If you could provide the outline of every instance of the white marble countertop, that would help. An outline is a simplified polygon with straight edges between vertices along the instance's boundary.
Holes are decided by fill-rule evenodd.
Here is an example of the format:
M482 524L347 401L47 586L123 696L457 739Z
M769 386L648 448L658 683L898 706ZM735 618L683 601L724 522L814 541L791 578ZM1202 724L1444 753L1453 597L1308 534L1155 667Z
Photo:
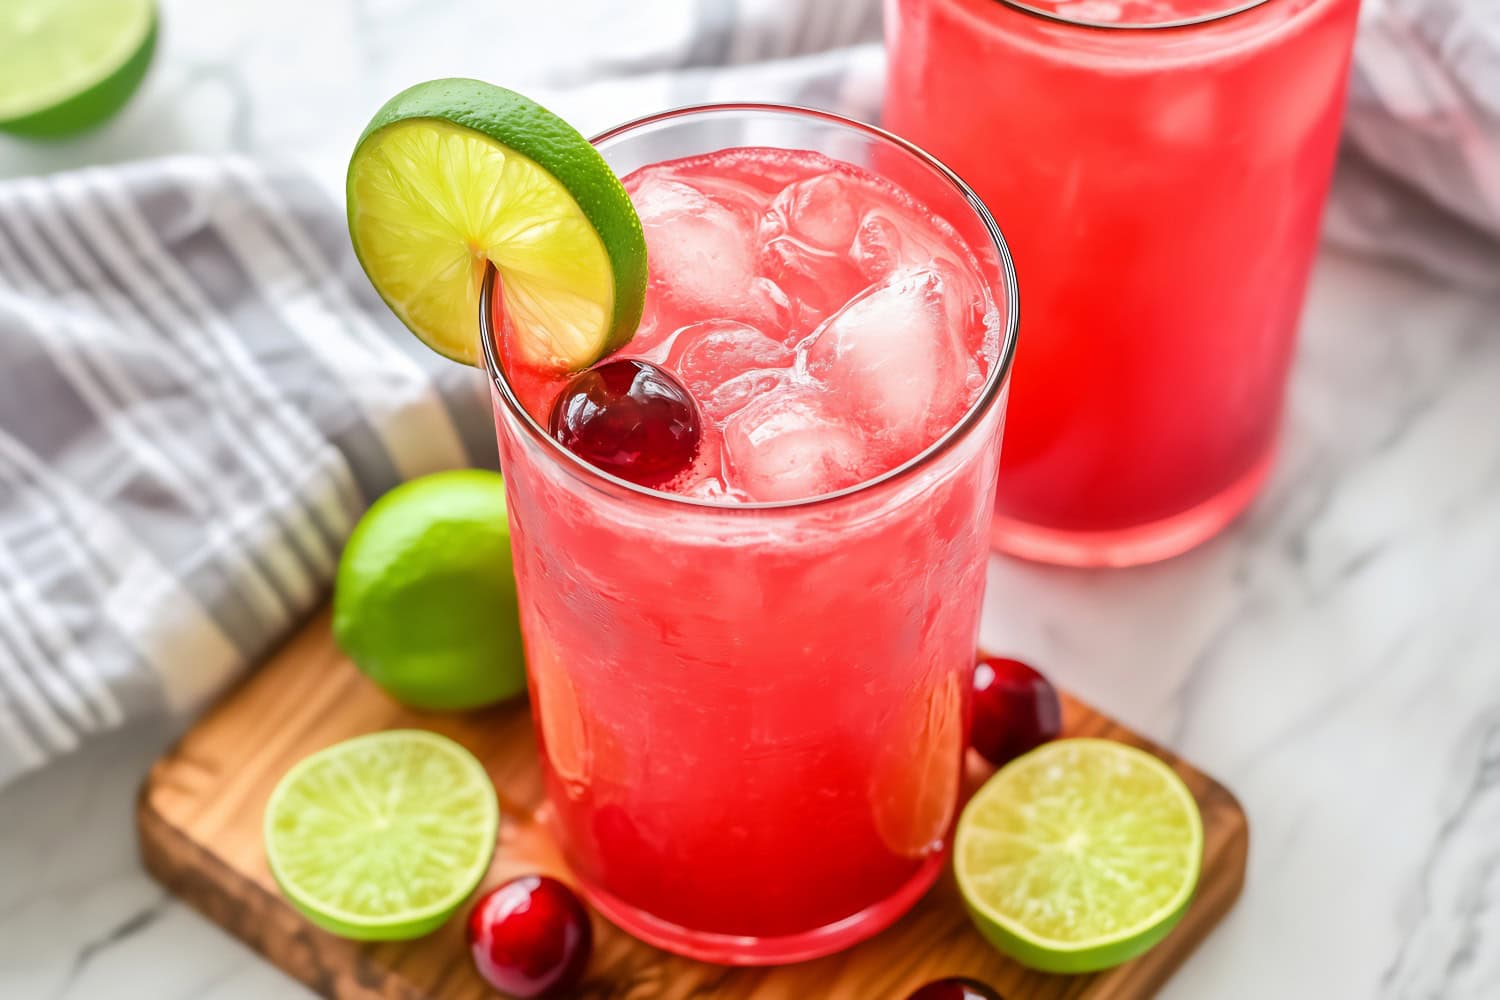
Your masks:
M1239 905L1163 992L1164 1000L1478 1000L1500 996L1500 422L1500 304L1379 263L1327 251L1317 265L1293 387L1283 453L1271 486L1245 519L1196 553L1141 571L1081 573L993 560L984 632L987 645L1026 656L1071 689L1212 771L1242 798L1254 832L1248 883ZM536 65L491 65L484 38L504 27L499 0L256 0L210 4L168 0L162 52L145 91L123 117L98 134L65 145L31 146L0 140L0 178L183 150L248 150L298 158L334 186L358 128L385 96L422 77L467 74L509 81L558 79L580 3L532 4ZM137 863L132 822L134 789L171 732L139 729L114 736L0 794L0 996L22 1000L292 1000L308 993L154 885Z

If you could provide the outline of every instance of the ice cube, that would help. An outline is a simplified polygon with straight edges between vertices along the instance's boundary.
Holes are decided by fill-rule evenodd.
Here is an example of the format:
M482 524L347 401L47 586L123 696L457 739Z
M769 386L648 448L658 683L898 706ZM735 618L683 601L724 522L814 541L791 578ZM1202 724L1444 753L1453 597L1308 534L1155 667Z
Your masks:
M632 183L630 194L641 219L647 243L650 280L663 312L670 309L674 316L723 317L773 324L784 318L786 299L770 280L756 273L759 242L756 233L758 214L754 205L726 195L710 195L684 180L647 173Z
M859 191L848 180L830 172L787 185L772 201L770 212L772 217L784 223L785 232L797 240L813 248L841 253L848 249L860 219L857 203L858 198L868 199L868 193Z
M731 286L731 281L742 283L753 271L753 222L733 206L710 196L684 181L647 175L631 192L648 241L648 258L652 272L669 279L662 287L664 292L678 297L686 295L707 299Z
M763 273L785 292L791 305L790 328L799 336L809 332L846 301L852 293L869 283L843 252L834 252L812 247L787 233L769 238L761 248L760 265Z
M856 266L868 279L879 279L899 268L903 260L904 244L900 228L892 218L884 213L873 210L866 213L859 225L851 247L851 258Z
M636 330L628 344L621 350L621 356L640 358L659 365L664 364L674 330L660 322L660 298L655 288L648 285L642 316Z
M865 455L856 431L836 416L826 393L810 385L788 385L756 398L731 417L724 430L724 481L758 501L805 499L838 490L861 481Z
M695 172L684 176L690 177L689 183L700 191L745 213L749 218L758 219L769 205L770 196L755 186L729 174Z
M701 410L710 421L721 425L753 399L771 392L785 384L791 376L790 370L784 368L751 370L728 380L696 397Z
M849 251L860 217L859 203L869 201L873 193L860 183L832 171L788 184L775 197L760 222L760 270L786 293L792 310L790 326L796 336L804 336L868 282L850 259Z
M900 269L854 298L797 347L808 372L823 382L860 420L908 458L956 420L967 401L967 357L960 340L966 305L936 269Z
M951 245L957 234L944 235L931 223L893 205L889 208L872 208L862 216L852 241L850 257L856 268L870 281L880 280L898 269L926 267L941 264L954 270L963 271Z
M755 327L731 320L719 319L696 323L678 330L667 363L699 400L724 382L753 369L790 367L794 352L785 344L768 336Z

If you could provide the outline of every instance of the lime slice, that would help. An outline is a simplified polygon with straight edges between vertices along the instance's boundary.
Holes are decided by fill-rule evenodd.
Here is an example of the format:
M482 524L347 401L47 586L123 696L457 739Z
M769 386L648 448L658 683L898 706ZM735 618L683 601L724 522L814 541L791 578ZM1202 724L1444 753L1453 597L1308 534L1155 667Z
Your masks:
M954 859L957 882L976 925L998 949L1025 965L1046 972L1081 973L1111 967L1140 955L1162 939L1186 911L1199 878L1203 848L1202 822L1195 800L1177 775L1158 758L1124 744L1100 739L1074 739L1051 742L1007 764L982 787L962 813L955 840Z
M455 470L428 475L401 485L382 496L359 521L342 554L335 589L333 629L339 645L363 673L404 705L429 710L468 710L522 694L527 685L503 478L488 470Z
M404 940L433 932L457 910L486 874L496 843L499 814L494 788L482 766L469 752L448 738L421 730L392 730L350 739L309 756L290 769L272 793L266 809L263 834L270 870L289 901L314 924L332 933L356 940Z
M475 80L443 79L419 84L393 97L373 118L352 154L347 177L348 218L355 251L377 291L412 332L439 353L469 364L479 364L478 301L485 260L493 261L500 275L506 313L519 358L534 366L581 370L629 341L640 319L646 284L646 248L640 222L625 189L595 148L567 123L520 94Z
M117 112L137 89L152 58L157 34L156 10L154 0L7 0L0 4L0 129L27 136L63 136L98 125Z

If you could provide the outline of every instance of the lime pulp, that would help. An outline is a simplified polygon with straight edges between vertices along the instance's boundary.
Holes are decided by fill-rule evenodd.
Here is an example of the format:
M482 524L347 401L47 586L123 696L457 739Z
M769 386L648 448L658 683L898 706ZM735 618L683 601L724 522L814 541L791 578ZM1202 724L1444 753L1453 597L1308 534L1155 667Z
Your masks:
M971 800L961 817L955 840L954 864L959 887L976 925L997 948L1029 967L1056 973L1082 973L1115 966L1144 952L1164 938L1188 908L1199 877L1203 848L1202 822L1196 801L1176 773L1157 757L1118 742L1095 739L1072 739L1050 742L1002 767Z
M313 754L290 769L271 794L264 817L264 843L271 872L289 901L317 927L354 940L403 940L429 934L449 918L480 883L488 868L496 843L499 813L495 792L483 767L469 752L448 738L421 730L392 730L350 739Z

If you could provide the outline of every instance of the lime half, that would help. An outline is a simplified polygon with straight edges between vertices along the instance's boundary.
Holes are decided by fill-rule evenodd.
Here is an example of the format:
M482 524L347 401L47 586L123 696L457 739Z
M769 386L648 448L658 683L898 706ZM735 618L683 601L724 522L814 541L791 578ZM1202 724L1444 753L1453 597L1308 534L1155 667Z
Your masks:
M60 136L82 131L103 122L121 108L138 87L151 61L158 29L154 0L5 0L0 5L0 129L27 136Z
M356 940L403 940L431 933L459 908L486 874L496 843L499 814L494 788L482 766L467 750L445 737L421 730L393 730L354 738L319 751L295 765L274 789L266 809L263 834L270 869L288 900L314 924L332 933Z
M472 79L442 79L419 84L395 96L374 116L353 153L347 175L348 218L355 251L374 286L397 315L428 347L468 365L479 363L478 301L485 260L494 262L500 275L505 310L520 358L536 367L582 369L630 340L640 319L646 285L646 249L640 221L622 185L595 148L566 122L518 93Z
M1026 966L1049 972L1080 973L1111 967L1138 956L1163 939L1187 909L1198 881L1203 850L1202 821L1195 800L1175 772L1158 758L1120 743L1095 738L1052 741L1006 765L981 788L963 812L956 834L954 860L958 884L976 925L997 948Z

